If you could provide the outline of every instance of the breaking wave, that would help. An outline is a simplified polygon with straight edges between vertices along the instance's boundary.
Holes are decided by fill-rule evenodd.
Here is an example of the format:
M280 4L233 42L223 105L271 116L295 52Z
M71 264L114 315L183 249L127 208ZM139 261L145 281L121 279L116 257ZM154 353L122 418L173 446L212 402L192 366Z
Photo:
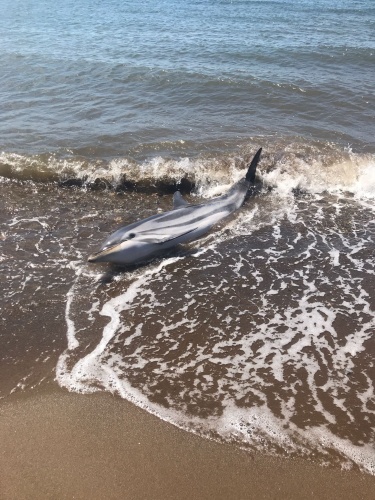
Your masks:
M333 144L282 140L271 142L258 139L255 146L240 145L235 152L202 154L183 157L165 157L157 156L137 161L131 158L117 158L106 161L71 155L46 154L29 156L6 152L0 153L0 177L23 181L58 183L63 186L76 186L93 189L132 190L145 193L149 192L170 193L177 189L204 197L216 196L224 191L234 182L244 175L247 163L258 147L263 145L263 155L258 178L264 186L275 189L281 195L297 191L316 193L328 192L332 193L347 192L361 198L373 198L375 194L375 155L354 153L350 148L343 149Z

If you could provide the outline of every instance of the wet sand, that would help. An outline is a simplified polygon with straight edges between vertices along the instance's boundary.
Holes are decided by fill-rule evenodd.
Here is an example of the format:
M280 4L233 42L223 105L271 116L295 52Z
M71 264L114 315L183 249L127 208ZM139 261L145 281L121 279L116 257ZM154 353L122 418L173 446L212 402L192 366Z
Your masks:
M297 499L308 498L331 499L373 499L375 494L375 477L357 472L326 468L301 460L290 460L250 454L231 446L209 441L175 428L129 403L106 394L80 395L58 391L47 394L35 394L27 396L15 396L0 404L0 498L5 500L16 499L164 499Z

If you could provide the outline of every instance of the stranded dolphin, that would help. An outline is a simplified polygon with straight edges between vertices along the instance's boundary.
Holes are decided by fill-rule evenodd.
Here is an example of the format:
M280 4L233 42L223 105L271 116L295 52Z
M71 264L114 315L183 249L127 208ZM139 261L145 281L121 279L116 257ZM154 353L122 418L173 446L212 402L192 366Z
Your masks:
M144 261L166 250L183 243L197 239L209 231L212 226L236 210L240 208L243 203L250 186L254 184L256 168L259 161L262 149L259 149L249 166L246 176L235 183L225 195L213 199L205 203L195 205L191 205L186 202L178 191L174 194L173 203L173 210L155 215L121 228L116 231L107 238L99 251L89 256L88 261L93 263L100 262L110 262L122 265L129 265Z

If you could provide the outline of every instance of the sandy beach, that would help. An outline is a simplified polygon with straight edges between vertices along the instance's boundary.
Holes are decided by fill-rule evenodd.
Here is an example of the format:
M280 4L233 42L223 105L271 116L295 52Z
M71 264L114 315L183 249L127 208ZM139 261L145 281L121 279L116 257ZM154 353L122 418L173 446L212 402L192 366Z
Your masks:
M374 499L375 478L369 475L323 467L301 460L287 460L247 453L234 447L209 441L173 427L127 402L106 394L80 395L58 391L47 394L37 394L26 396L15 396L0 405L0 475L1 479L0 496L3 500L40 499L267 499L275 498L290 499L314 498L327 499Z

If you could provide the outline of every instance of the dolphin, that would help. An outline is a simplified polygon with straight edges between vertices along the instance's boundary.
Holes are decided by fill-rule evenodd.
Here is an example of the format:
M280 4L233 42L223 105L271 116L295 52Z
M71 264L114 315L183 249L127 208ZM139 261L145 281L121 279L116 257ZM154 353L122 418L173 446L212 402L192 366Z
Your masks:
M192 205L186 202L179 191L174 193L173 202L173 210L157 214L119 229L109 236L102 245L99 251L90 255L87 260L92 263L109 262L121 265L132 265L148 260L163 252L180 244L195 240L208 232L217 223L241 207L250 187L254 184L257 165L260 159L262 148L260 148L248 166L246 176L234 184L227 193L202 204Z

